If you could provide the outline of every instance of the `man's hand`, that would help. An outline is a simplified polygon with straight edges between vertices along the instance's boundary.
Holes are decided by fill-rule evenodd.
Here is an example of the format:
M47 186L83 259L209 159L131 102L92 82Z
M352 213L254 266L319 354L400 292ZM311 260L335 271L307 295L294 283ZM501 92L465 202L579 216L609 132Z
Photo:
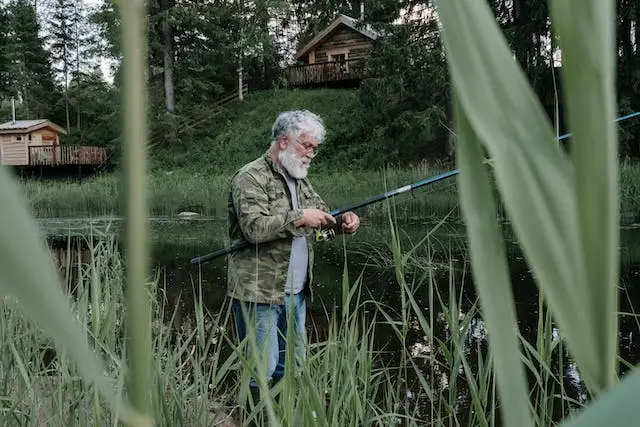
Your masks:
M336 219L331 215L321 210L311 208L313 209L304 209L302 218L296 221L295 225L298 227L320 228L330 223L332 224L336 224Z
M359 227L360 223L359 217L355 213L351 212L346 212L342 217L342 229L345 234L355 234L355 233Z

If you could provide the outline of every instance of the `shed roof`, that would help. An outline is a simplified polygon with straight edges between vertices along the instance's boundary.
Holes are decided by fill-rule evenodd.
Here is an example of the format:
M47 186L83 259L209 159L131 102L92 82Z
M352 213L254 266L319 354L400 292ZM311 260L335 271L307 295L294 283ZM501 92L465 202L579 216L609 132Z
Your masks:
M37 119L33 120L21 120L11 121L0 124L0 134L29 133L42 128L48 127L53 129L58 132L66 135L67 133L65 129L47 119Z
M376 40L379 34L369 26L358 25L359 21L343 14L340 14L331 24L318 34L308 43L294 55L294 59L298 59L307 53L316 45L332 34L340 25L344 25L372 40Z

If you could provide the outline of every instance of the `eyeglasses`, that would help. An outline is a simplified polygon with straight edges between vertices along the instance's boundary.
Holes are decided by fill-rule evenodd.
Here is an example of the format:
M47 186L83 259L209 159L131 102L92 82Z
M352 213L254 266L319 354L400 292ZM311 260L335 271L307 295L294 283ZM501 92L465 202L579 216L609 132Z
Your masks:
M313 143L309 142L297 142L296 144L303 153L307 154L309 153L315 156L316 155L318 154L320 148L319 145L314 145Z

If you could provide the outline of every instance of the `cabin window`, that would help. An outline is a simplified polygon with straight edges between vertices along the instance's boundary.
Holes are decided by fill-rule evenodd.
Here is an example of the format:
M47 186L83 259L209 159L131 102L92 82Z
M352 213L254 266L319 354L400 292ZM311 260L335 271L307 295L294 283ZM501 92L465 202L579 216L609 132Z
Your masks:
M341 53L339 54L331 54L330 57L330 61L337 62L341 73L349 73L348 64L346 60L346 53Z
M22 141L22 137L21 136L17 136L16 139L18 141Z

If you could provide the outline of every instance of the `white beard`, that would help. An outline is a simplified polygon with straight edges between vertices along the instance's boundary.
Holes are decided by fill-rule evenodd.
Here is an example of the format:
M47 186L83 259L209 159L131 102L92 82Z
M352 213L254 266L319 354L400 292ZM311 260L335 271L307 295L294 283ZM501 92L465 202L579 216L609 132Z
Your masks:
M289 174L292 177L298 179L302 179L306 177L310 163L305 159L301 159L296 156L296 151L294 146L290 145L286 150L283 150L278 153L278 158L281 164Z

